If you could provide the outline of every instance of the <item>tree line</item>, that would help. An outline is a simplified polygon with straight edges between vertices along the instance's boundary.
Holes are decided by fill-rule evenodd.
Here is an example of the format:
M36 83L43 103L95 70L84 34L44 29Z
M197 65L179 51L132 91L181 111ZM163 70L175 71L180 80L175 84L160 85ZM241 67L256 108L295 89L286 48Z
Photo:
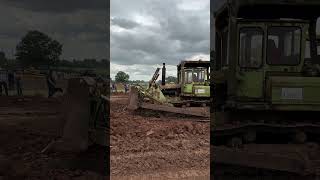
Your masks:
M112 79L112 82L121 83L127 83L134 84L145 83L149 81L139 80L130 80L130 78L129 74L126 73L122 71L119 71L115 76L114 82ZM173 76L170 76L166 77L166 83L178 83L177 78ZM161 83L161 80L158 80L158 83Z
M94 68L109 67L109 61L106 59L97 60L95 59L85 59L81 60L77 59L69 60L64 59L60 59L63 50L63 46L61 43L42 32L36 30L32 30L27 32L22 38L16 47L15 59L8 59L4 52L0 52L0 67L14 66L18 66L24 68L30 67L31 66L36 68L39 67L45 67L60 66L65 67Z
M87 59L79 60L73 59L72 61L68 60L60 60L57 62L57 66L70 67L90 68L98 68L105 67L109 66L109 61L106 59L101 59L100 61L95 59Z

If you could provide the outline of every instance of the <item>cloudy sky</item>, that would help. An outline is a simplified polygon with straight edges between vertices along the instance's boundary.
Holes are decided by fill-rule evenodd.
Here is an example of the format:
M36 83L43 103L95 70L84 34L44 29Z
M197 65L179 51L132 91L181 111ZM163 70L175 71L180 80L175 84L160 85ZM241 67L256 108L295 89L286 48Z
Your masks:
M121 70L127 72L132 80L149 80L157 67L162 67L162 62L167 63L167 75L171 75L176 76L176 65L182 60L209 60L210 36L210 0L140 0L136 1L128 0L111 0L111 10L110 14L111 22L110 28L111 62L111 77L114 78L115 74Z
M0 50L5 52L8 57L12 58L15 52L15 48L20 39L30 30L37 30L42 31L63 44L63 51L62 58L71 59L78 59L91 58L102 59L107 58L108 41L108 12L107 14L108 5L106 0L27 0L0 0L0 13L1 11L0 22L1 26L0 31Z

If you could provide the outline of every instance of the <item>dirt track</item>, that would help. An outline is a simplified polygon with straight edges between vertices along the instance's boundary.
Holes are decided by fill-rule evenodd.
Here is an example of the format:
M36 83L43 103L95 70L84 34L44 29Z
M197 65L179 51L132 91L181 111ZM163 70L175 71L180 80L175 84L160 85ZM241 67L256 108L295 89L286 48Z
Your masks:
M149 116L145 116L145 114L131 112L126 109L127 105L127 96L121 95L111 97L111 150L111 169L112 179L120 179L128 177L132 177L137 179L155 177L166 179L172 178L177 179L185 178L200 179L209 179L209 167L210 163L209 158L209 122L193 122L194 119L188 119L165 115L165 113L161 114L157 117Z
M39 179L55 179L59 180L76 179L101 179L102 177L96 173L85 170L68 170L68 166L61 163L62 167L56 167L50 162L63 161L67 162L71 159L76 158L78 154L70 153L51 152L45 153L41 153L48 143L58 136L60 126L58 108L60 105L59 99L51 99L36 97L23 99L15 97L0 97L1 104L0 107L0 145L0 178L5 179L29 179L34 180Z
M194 122L190 119L185 119L185 121L178 120L179 118L162 115L155 117L150 116L146 117L138 114L134 114L126 110L126 97L121 97L117 99L112 98L111 107L111 167L112 179L124 179L127 177L133 177L133 179L150 179L150 176L165 179L173 178L178 179L186 178L199 179L209 179L209 123L198 122ZM55 179L59 180L76 179L104 179L100 174L91 171L79 168L71 170L69 165L60 163L61 167L56 167L50 162L67 162L71 159L77 158L79 154L55 152L41 153L48 143L58 136L61 126L58 106L62 105L59 99L50 99L38 97L21 99L16 97L0 97L1 104L0 105L0 178L17 179ZM171 121L158 121L164 119Z

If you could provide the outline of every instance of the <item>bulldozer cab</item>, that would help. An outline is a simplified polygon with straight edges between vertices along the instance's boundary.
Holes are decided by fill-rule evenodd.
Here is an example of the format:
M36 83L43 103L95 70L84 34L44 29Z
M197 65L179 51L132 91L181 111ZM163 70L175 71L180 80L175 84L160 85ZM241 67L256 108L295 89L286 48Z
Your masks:
M210 66L210 62L208 61L204 61L198 60L200 61L183 61L177 66L177 70L178 84L182 85L181 86L181 90L183 96L188 94L193 95L201 94L210 96L209 91L209 82ZM202 86L202 88L202 89L196 89L199 87ZM205 87L207 88L207 92L206 89L203 89Z
M277 90L273 89L275 81L279 82L290 81L290 76L300 76L303 72L306 64L319 64L317 52L316 23L319 16L318 10L320 7L320 2L315 0L306 0L302 1L290 0L257 0L253 1L241 0L216 1L217 8L214 10L215 22L215 56L213 64L214 87L219 82L225 82L224 90L215 92L217 96L224 96L223 103L229 102L233 106L239 102L254 102L262 105L261 108L265 108L265 104L271 101L275 102ZM299 100L302 98L302 88L281 88L282 93L279 102L284 99ZM285 77L281 79L275 77ZM310 57L306 58L308 54Z

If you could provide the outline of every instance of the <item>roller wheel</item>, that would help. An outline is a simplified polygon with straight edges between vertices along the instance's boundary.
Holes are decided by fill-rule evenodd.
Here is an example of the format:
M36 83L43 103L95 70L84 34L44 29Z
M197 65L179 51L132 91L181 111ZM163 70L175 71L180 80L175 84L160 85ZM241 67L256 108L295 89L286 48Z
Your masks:
M243 146L243 142L241 138L237 137L233 137L228 141L227 146L231 148L241 148Z

